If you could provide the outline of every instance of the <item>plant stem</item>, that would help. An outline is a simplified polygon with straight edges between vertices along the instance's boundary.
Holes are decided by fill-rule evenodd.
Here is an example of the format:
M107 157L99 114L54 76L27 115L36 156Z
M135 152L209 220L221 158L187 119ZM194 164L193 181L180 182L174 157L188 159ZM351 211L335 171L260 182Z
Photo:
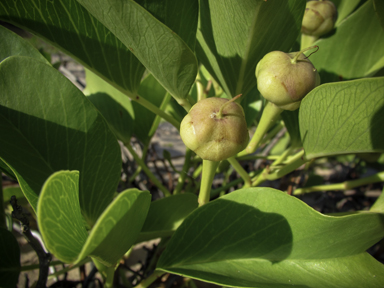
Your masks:
M244 187L242 188L246 188L251 186L251 178L245 170L235 158L236 157L231 157L226 160L233 166L233 167L243 180L244 182Z
M160 123L161 119L162 118L158 115L157 114L153 122L150 130L148 134L149 138L152 138L156 131ZM159 108L163 111L165 110L171 98L171 95L167 92Z
M223 117L223 112L224 108L230 104L231 103L235 101L240 97L243 95L241 94L240 94L236 96L223 104L220 108L217 114L216 113L216 118L218 119L222 119Z
M156 269L149 277L144 280L139 283L141 284L136 285L135 288L146 288L150 285L165 273Z
M316 36L311 36L303 34L302 33L301 38L300 50L302 50L313 45L317 40L319 38Z
M199 206L201 206L209 202L210 198L210 193L212 184L216 170L220 162L218 161L203 160L203 163L202 176L200 189L198 201L199 202Z
M254 134L251 140L245 150L244 150L237 155L238 157L249 154L254 153L263 137L271 126L277 120L279 116L284 110L278 107L272 103L268 101L267 101L261 117L260 121Z
M104 287L107 288L113 288L114 277L115 267L108 267L106 270L106 278Z
M160 182L150 170L145 163L137 154L134 150L130 143L126 143L125 145L134 158L138 165L142 167L143 170L153 183L163 192L165 197L167 197L171 195L170 191L160 183Z
M269 173L270 167L263 170L258 176L252 183L252 186L257 186L259 185L266 180L274 180L278 179L295 170L302 165L307 162L307 161L304 156L304 150L302 150L292 157L286 162L285 166L272 173ZM273 162L271 166L277 165L283 162L290 152L290 149L288 149L275 161Z
M179 176L177 185L173 192L174 196L175 195L180 193L183 186L186 178L188 174L187 174L190 167L192 151L188 148L186 148L185 160L183 165L182 170Z
M308 47L302 48L299 52L298 51L295 55L293 59L291 59L291 63L294 64L296 64L300 55L309 50L316 48L318 49L318 46L310 46L312 47Z
M306 193L318 191L344 190L346 190L365 185L384 181L384 171L383 171L367 177L365 177L360 179L347 181L340 183L328 185L319 185L305 188L301 188L297 189L292 193L295 195L300 195ZM377 208L384 205L379 203L374 209L376 202L374 206L372 206L371 211L376 209L379 213L383 211L382 207L379 212L378 210Z

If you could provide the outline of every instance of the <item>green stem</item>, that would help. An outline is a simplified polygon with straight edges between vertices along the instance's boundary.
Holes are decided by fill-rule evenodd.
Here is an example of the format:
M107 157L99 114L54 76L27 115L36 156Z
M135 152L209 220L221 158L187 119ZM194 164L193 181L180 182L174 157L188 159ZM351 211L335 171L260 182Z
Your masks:
M104 287L107 288L113 288L114 277L115 267L108 267L106 270L106 278Z
M128 91L124 91L126 95L128 95L131 99L131 100L136 102L140 104L155 114L160 116L161 117L165 120L172 124L178 131L180 128L180 123L173 117L150 102L148 101L144 98L138 95L132 97L132 96L126 93Z
M245 170L235 158L236 157L231 157L226 160L233 166L233 167L240 176L244 181L244 188L250 187L252 183L251 182L251 178L247 172Z
M135 179L139 174L142 170L142 167L140 166L138 166L135 172L129 177L128 182L129 183L133 182ZM148 144L144 145L142 152L142 156L141 158L144 162L145 160L147 155L148 149Z
M189 112L189 110L190 110L192 106L190 102L189 102L187 98L178 98L174 97L175 99L178 103L180 105L187 111L185 112ZM178 129L179 131L179 128Z
M220 108L217 114L216 113L216 118L218 119L222 119L223 117L223 112L224 108L230 104L231 103L235 101L240 97L241 97L241 94L240 94L236 96L223 104Z
M317 40L319 38L316 36L311 36L303 34L301 36L301 41L300 50L302 50L313 45Z
M301 49L301 51L297 52L294 57L294 58L291 59L291 63L294 64L296 64L300 55L309 50L317 48L315 49L318 49L318 46L312 46L310 47L306 47Z
M134 150L130 143L126 143L125 145L134 158L138 165L142 167L143 170L153 183L163 192L165 197L167 197L171 195L170 191L160 183L160 182L150 170L145 163L137 154Z
M186 148L185 160L183 165L182 170L179 176L177 185L173 192L174 195L179 194L181 191L184 184L186 178L188 174L188 171L190 167L191 160L192 150Z
M148 134L149 138L152 138L158 127L161 120L161 117L158 115L157 114L153 122L150 130ZM163 111L165 111L166 108L169 103L170 99L171 99L171 95L167 92L159 108Z
M381 182L384 181L384 171L371 175L371 176L355 180L346 181L341 183L326 185L320 185L309 187L296 189L293 193L295 195L300 195L306 193L318 191L344 190L346 190L373 183Z
M253 153L255 152L263 137L271 126L277 120L279 116L284 110L278 107L272 103L268 101L267 101L266 105L263 111L260 121L254 134L246 149L239 153L237 156L242 156Z
M160 277L165 273L156 269L149 277L142 281L134 288L147 288L149 286Z
M278 170L272 173L269 173L269 171L270 167L265 169L259 174L255 180L253 178L252 186L257 186L267 180L274 180L278 179L291 172L295 170L303 164L307 162L307 161L304 156L304 150L302 150L292 157L286 162L285 166ZM277 165L283 162L289 154L291 152L291 148L289 148L276 160L270 165L272 166Z
M200 190L198 201L199 202L199 206L201 206L209 202L210 198L210 193L214 176L216 172L216 170L220 162L217 161L203 160L203 164L202 175Z

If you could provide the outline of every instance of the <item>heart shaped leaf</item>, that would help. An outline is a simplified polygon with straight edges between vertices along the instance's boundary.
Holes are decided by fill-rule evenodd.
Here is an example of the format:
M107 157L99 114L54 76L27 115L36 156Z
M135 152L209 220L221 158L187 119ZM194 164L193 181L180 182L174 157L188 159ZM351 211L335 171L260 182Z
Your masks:
M248 287L285 287L294 285L300 287L382 287L384 283L384 266L375 260L364 251L381 239L384 235L384 215L370 212L337 217L325 216L314 210L298 199L280 191L270 188L249 188L236 191L211 202L197 209L188 216L172 237L158 263L158 269L225 286Z
M39 228L44 240L47 249L60 260L67 263L73 263L78 257L88 236L81 213L79 199L79 171L59 171L51 175L44 184L39 199L37 207L37 217Z

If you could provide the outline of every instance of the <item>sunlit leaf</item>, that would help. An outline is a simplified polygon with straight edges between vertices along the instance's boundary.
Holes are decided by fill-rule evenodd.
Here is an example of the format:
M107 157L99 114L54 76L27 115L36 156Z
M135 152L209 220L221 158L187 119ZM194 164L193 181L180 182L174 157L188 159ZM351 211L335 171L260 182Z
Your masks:
M249 188L233 192L198 208L187 217L172 237L158 263L157 269L225 286L246 287L286 287L290 286L303 287L382 287L384 283L384 266L364 251L381 239L384 235L383 215L379 213L364 213L338 217L325 216L314 210L298 199L280 191L269 188Z
M307 159L329 155L359 153L384 152L384 134L382 131L384 120L384 78L381 77L327 84L321 85L310 92L302 101L299 114L300 132Z

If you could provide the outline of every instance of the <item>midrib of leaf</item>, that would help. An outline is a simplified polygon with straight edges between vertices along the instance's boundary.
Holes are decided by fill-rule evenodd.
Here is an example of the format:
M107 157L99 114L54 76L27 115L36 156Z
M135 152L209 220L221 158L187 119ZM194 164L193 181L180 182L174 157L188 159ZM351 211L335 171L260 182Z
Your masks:
M243 56L240 68L238 80L236 85L235 94L236 95L241 94L242 92L243 87L244 83L244 77L247 64L249 60L250 53L252 40L252 37L254 34L255 29L258 16L260 12L260 8L262 4L260 3L257 7L252 21L251 28L249 31L245 48L244 58Z

